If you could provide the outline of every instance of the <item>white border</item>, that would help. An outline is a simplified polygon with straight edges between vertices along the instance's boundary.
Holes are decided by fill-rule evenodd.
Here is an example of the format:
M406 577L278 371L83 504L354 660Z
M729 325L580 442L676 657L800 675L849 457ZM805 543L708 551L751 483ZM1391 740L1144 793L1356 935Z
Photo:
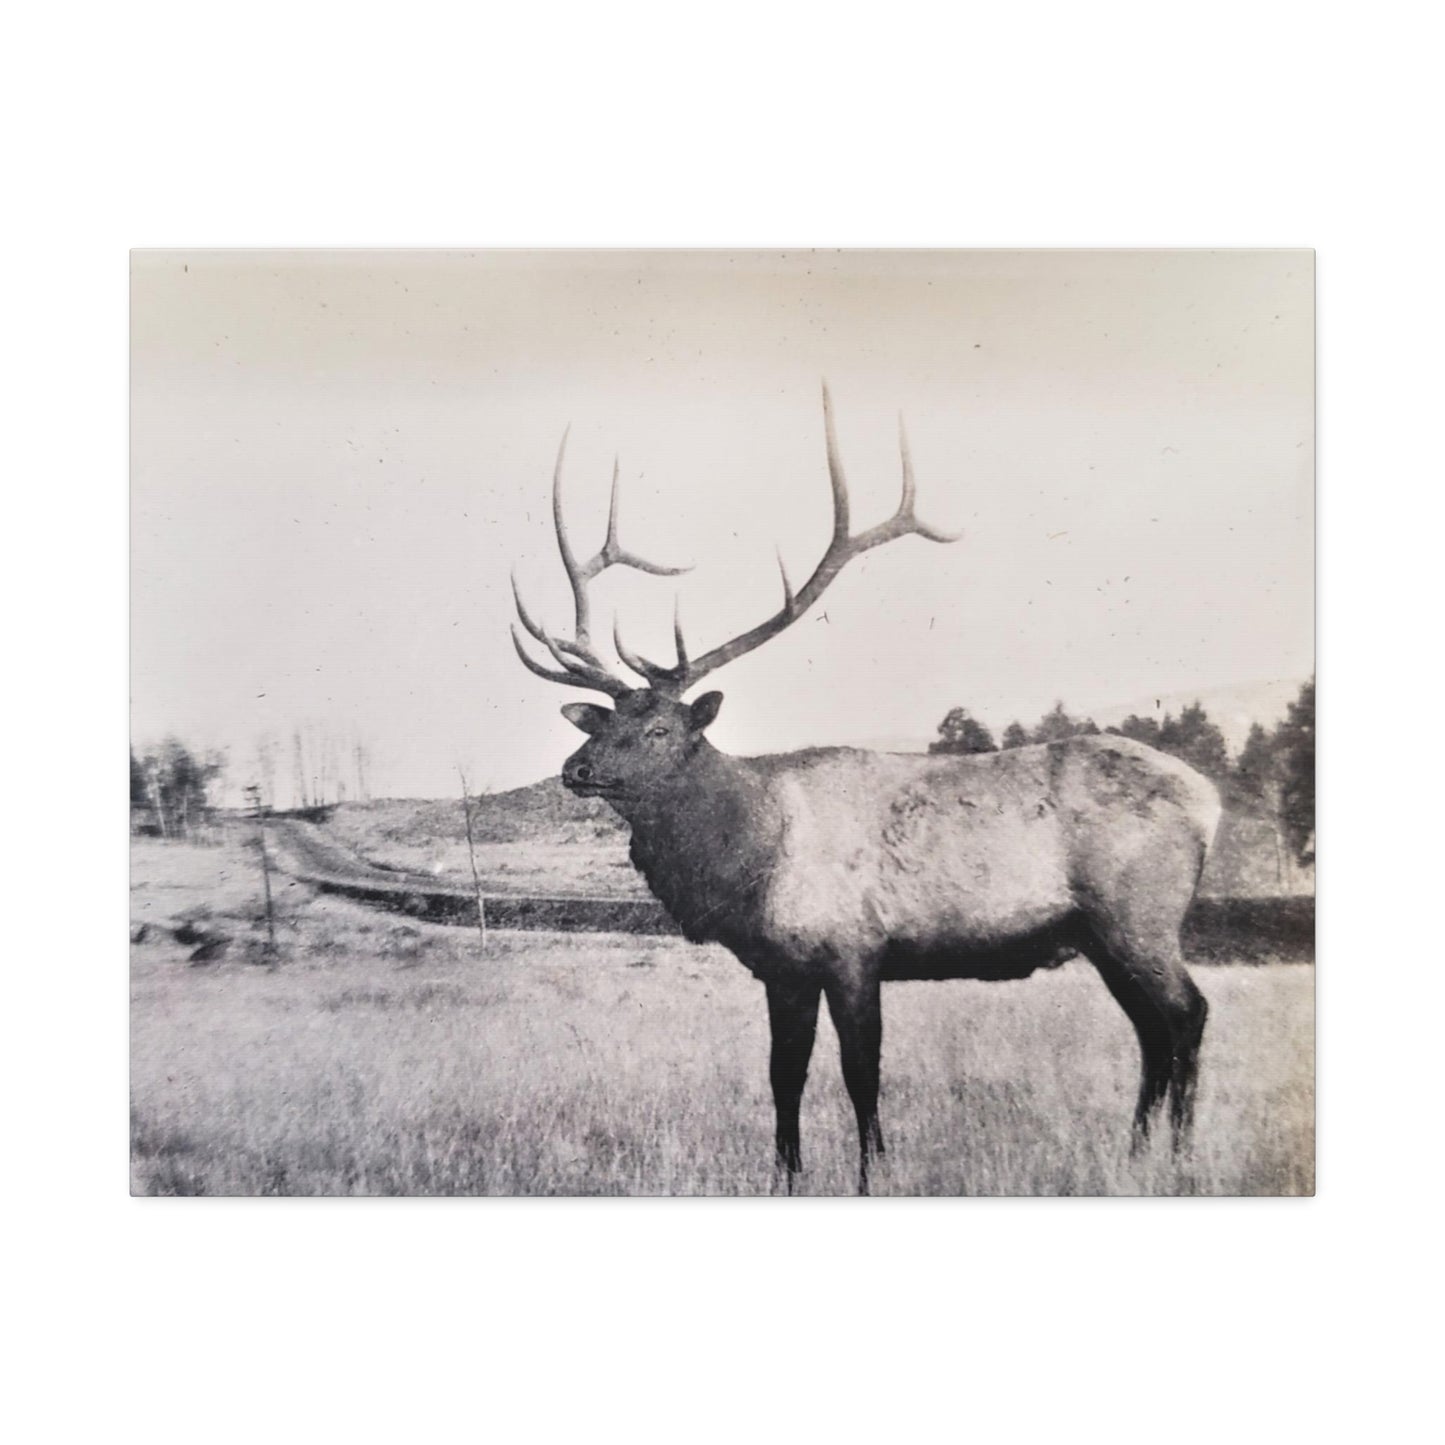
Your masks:
M14 423L5 611L14 628L11 840L21 865L7 918L12 1320L23 1337L10 1410L67 1439L122 1421L163 1438L392 1438L449 1428L534 1440L604 1432L709 1439L789 1431L1054 1439L1062 1429L1186 1440L1332 1429L1408 1438L1424 1402L1435 1119L1421 1117L1434 1058L1439 940L1410 918L1435 885L1439 819L1429 699L1438 645L1418 624L1438 610L1439 452L1423 429L1437 412L1440 261L1429 241L1431 51L1397 6L1345 24L1303 5L997 7L996 15L906 4L849 18L836 7L738 5L693 19L659 6L409 7L403 12L258 4L239 11L156 4L23 18L12 55L25 58L15 105L26 233L9 262ZM1321 307L1322 816L1320 1190L1315 1201L761 1203L144 1202L125 1197L123 886L125 276L130 245L377 244L1277 244L1318 246Z

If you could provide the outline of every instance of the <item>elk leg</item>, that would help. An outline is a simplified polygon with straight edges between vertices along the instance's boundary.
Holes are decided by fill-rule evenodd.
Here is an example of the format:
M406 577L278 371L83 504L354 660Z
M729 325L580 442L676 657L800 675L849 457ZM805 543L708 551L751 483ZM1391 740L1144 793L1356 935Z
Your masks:
M878 1105L882 1028L879 980L874 978L858 980L832 980L825 986L831 1015L839 1038L842 1069L845 1083L854 1107L858 1129L860 1156L858 1193L869 1194L869 1166L871 1155L886 1152L878 1116Z
M1196 1087L1199 1051L1208 1010L1206 1001L1188 974L1176 946L1162 945L1131 965L1131 976L1145 988L1168 1033L1160 1043L1165 1047L1164 1070L1170 1106L1171 1146L1178 1153L1191 1126Z
M802 1169L799 1114L815 1037L821 985L811 981L775 980L766 983L771 1035L770 1075L776 1114L776 1147L778 1164L787 1171L788 1189L791 1194L794 1175Z
M1208 1003L1180 964L1179 968L1181 1007L1176 1016L1171 1075L1170 1106L1173 1148L1177 1151L1192 1128L1197 1084L1198 1056L1208 1012Z
M1134 1122L1134 1145L1136 1152L1147 1135L1155 1109L1168 1097L1170 1105L1171 1143L1177 1152L1192 1122L1199 1053L1208 1005L1186 970L1177 943L1160 942L1151 947L1123 946L1117 941L1094 950L1091 956L1109 989L1134 1024L1143 1056L1143 1080Z
M1137 1154L1147 1140L1154 1114L1166 1097L1170 1086L1172 1063L1172 1037L1166 1017L1155 1004L1148 991L1137 982L1130 969L1100 948L1089 954L1109 990L1134 1027L1141 1050L1141 1082L1134 1115L1131 1148Z

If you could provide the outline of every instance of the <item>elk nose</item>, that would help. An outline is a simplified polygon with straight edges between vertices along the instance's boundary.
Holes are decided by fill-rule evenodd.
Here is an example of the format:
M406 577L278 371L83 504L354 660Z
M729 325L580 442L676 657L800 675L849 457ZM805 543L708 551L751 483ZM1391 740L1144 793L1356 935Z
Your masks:
M568 771L568 781L583 783L588 782L592 776L592 768L583 762L572 766Z

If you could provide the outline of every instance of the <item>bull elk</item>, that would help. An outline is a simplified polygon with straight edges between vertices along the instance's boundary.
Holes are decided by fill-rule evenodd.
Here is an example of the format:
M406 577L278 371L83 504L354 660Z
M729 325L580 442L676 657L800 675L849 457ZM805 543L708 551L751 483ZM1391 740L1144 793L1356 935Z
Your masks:
M765 985L769 1014L777 1160L790 1186L802 1166L799 1115L822 996L827 998L859 1134L859 1192L867 1192L870 1161L885 1149L878 1116L881 1036L880 983L900 979L1019 979L1081 953L1092 962L1136 1031L1142 1056L1133 1141L1143 1140L1166 1097L1175 1145L1190 1122L1207 1004L1185 969L1179 939L1221 811L1213 785L1171 756L1119 736L1092 736L980 755L903 755L833 747L754 757L726 756L704 737L723 700L716 690L683 700L702 679L784 631L808 612L851 559L904 536L954 541L916 516L914 472L901 419L902 499L893 517L855 534L827 388L823 392L825 448L833 502L832 537L810 578L795 592L782 565L782 605L769 619L694 658L674 617L675 663L665 667L629 649L613 624L614 651L643 684L636 686L603 661L593 636L588 586L607 567L629 567L660 576L679 573L626 551L618 539L617 468L602 550L579 562L564 521L561 494L565 433L552 482L556 538L575 604L573 636L555 636L538 624L513 586L520 625L551 660L538 662L512 626L518 656L540 678L608 695L614 708L569 702L561 711L589 740L563 764L562 781L574 794L603 798L631 827L631 859L689 940L720 942Z

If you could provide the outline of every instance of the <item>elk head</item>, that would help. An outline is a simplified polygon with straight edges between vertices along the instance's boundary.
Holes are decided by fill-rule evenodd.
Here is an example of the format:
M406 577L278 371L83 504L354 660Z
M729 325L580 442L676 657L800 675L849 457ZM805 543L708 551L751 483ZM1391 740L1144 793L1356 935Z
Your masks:
M604 693L616 701L614 710L577 702L565 705L562 714L590 738L563 766L563 783L575 793L603 797L623 812L686 771L705 745L702 733L718 714L723 695L711 691L689 704L682 696L715 669L753 650L804 616L850 560L881 544L912 534L943 544L957 539L920 521L915 514L915 477L902 417L898 420L903 492L894 516L856 535L851 533L849 498L836 437L831 399L826 384L822 392L827 463L833 498L833 529L829 545L806 583L795 593L779 553L783 605L778 611L749 630L694 659L688 651L676 610L674 614L675 663L660 666L626 647L614 618L613 644L619 660L644 681L637 687L614 671L597 652L591 635L590 582L610 566L626 566L654 575L677 576L689 569L652 563L624 549L618 539L618 468L615 462L607 530L602 549L582 562L570 544L561 501L561 477L567 437L564 432L554 472L553 514L559 552L573 592L575 626L570 640L550 634L529 613L513 580L514 599L521 627L548 652L556 667L541 664L528 653L514 624L511 634L520 659L531 672L550 681Z
M561 774L564 785L578 795L602 797L626 815L649 793L684 771L703 745L703 731L717 715L723 694L711 691L690 704L652 689L637 689L618 699L615 710L584 703L566 704L562 715L589 736L589 741L566 761Z

